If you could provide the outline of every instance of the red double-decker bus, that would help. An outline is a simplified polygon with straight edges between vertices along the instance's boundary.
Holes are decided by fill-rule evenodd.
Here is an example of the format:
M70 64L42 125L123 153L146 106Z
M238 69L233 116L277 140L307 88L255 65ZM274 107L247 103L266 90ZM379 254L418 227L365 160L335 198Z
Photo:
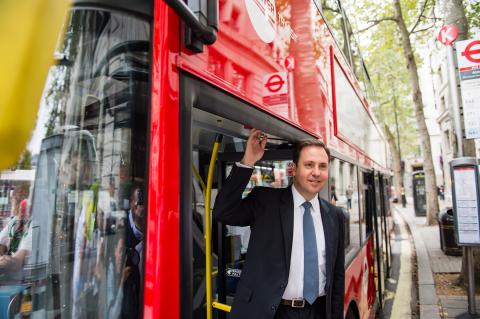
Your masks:
M59 40L40 104L36 128L27 147L34 154L35 180L28 202L28 222L12 210L11 227L0 240L0 251L10 251L0 257L1 317L27 316L49 318L227 318L248 249L250 228L228 226L210 221L212 202L234 163L241 158L251 127L261 129L268 137L267 149L262 161L257 163L245 195L255 186L286 187L291 181L291 150L296 142L309 138L321 138L332 151L329 185L320 195L329 201L335 193L335 204L344 210L346 269L344 313L347 318L372 318L383 304L384 286L390 265L389 150L370 110L375 101L369 77L341 4L335 0L300 1L296 0L195 0L186 4L180 0L75 0L69 13L64 36Z

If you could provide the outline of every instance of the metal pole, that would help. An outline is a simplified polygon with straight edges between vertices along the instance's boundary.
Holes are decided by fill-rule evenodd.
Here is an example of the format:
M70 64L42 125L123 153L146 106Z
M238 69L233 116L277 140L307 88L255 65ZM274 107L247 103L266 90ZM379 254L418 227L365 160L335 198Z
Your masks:
M293 71L288 71L287 75L288 85L288 116L289 116L291 120L296 120L296 114L295 104L294 89L293 84L294 86L293 75Z
M473 251L472 247L465 247L466 258L467 264L468 270L467 268L468 274L468 308L469 314L473 315L477 314L476 310L475 289L474 265L474 258Z
M397 143L398 151L400 159L400 166L402 163L402 159L400 142L400 138L398 124L397 106L396 99L395 89L393 86L393 103L394 107L395 123L396 129ZM404 170L401 166L401 178L400 184L402 188L401 191L401 199L402 207L406 208L406 198L403 179L404 175Z
M456 70L453 49L454 48L450 45L446 47L447 52L447 56L449 84L449 88L452 105L453 114L455 131L457 143L457 157L463 157L463 138L461 122L460 109L460 101L458 91L458 86L456 74Z
M449 89L451 98L454 120L455 132L457 143L457 157L463 157L463 138L461 122L460 107L460 98L458 92L458 86L456 74L456 68L453 49L452 45L448 45L446 49L447 51L447 57L449 81ZM468 286L468 308L469 314L476 315L475 285L474 268L474 256L472 247L467 247L463 248L463 253L465 256L465 260L467 264Z

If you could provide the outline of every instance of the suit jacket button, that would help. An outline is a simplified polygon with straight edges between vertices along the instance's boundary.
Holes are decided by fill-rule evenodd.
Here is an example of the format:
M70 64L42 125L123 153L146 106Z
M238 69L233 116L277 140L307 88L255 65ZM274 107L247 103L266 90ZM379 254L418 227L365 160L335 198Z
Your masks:
M272 305L271 307L271 311L274 312L276 311L276 309L275 305Z
M280 287L282 290L286 288L285 284L282 283L280 286Z

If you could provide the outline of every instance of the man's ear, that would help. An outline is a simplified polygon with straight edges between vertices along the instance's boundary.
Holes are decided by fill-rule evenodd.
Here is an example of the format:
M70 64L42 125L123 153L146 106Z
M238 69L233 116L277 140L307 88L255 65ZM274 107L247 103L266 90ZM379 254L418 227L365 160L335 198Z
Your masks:
M295 177L296 175L297 166L293 161L292 163L292 176Z

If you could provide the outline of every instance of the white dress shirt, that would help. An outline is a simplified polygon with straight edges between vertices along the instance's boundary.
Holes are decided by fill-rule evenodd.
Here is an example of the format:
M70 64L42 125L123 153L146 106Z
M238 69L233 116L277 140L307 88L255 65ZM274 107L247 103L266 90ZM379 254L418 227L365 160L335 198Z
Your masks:
M302 205L306 201L300 193L296 189L292 184L292 189L294 208L293 214L294 214L293 236L288 283L283 295L283 299L291 300L296 299L303 298L304 268L304 255L303 232L303 215L305 210ZM319 296L325 295L326 273L326 259L325 240L318 196L315 196L310 202L312 206L311 212L313 219L316 237L318 257L319 277Z
M130 225L134 235L139 242L135 247L134 247L137 252L139 257L139 261L138 268L141 276L143 276L143 234L137 227L134 221L133 216L133 212L130 210L128 214L129 218Z

